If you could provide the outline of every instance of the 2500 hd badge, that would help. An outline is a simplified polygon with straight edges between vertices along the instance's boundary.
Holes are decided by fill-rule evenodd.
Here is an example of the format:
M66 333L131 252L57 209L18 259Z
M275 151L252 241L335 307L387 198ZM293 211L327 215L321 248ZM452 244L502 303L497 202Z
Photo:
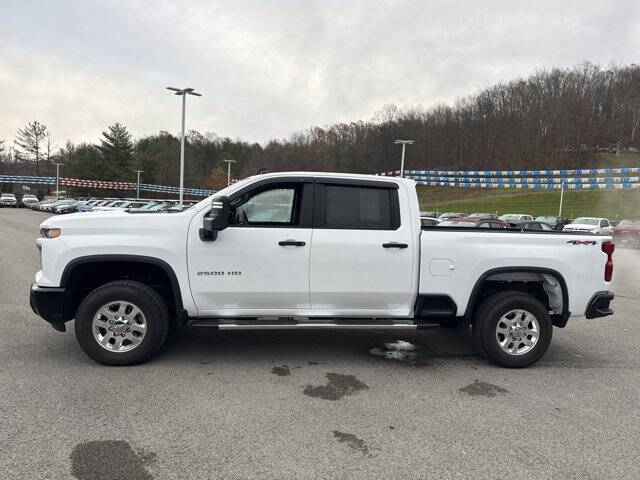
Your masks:
M239 276L243 273L240 271L200 271L196 273L199 276Z

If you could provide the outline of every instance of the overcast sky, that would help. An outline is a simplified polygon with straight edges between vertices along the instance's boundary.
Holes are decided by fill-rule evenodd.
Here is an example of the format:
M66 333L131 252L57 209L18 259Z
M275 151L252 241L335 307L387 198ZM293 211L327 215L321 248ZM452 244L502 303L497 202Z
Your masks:
M637 63L640 59L640 9L636 0L620 1L426 1L276 0L244 1L52 1L0 0L2 15L0 37L0 138L11 143L17 129L32 119L47 124L56 147L67 141L96 141L107 125L120 120L137 137L163 130L179 132L179 99L166 92L165 86L195 87L204 97L188 97L187 128L262 143L316 125L370 118L386 104L429 106L439 102L449 102L498 81L526 75L543 66L571 66L586 60L598 63Z

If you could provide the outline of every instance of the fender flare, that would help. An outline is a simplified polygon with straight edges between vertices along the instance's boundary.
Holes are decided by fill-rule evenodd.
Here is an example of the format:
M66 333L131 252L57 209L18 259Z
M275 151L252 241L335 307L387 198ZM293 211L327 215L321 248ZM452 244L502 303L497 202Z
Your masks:
M561 328L565 326L570 315L568 290L566 282L563 276L557 271L549 268L528 266L519 266L517 267L500 267L491 269L485 272L477 279L471 292L464 316L464 323L470 323L476 301L483 283L490 277L497 274L508 273L530 273L547 274L552 276L557 279L560 284L562 290L563 306L562 314L553 316L555 325Z
M98 255L91 255L75 258L66 265L61 277L60 286L66 288L71 274L74 268L82 264L98 262L123 262L146 263L159 267L167 274L175 300L177 310L180 311L183 309L183 305L179 282L173 268L166 262L158 258L138 255L118 254L100 254Z

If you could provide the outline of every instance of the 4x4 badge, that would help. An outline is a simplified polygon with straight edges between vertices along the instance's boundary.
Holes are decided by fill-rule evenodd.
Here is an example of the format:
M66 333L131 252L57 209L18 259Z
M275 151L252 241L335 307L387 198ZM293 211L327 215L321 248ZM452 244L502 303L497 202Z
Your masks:
M575 245L596 245L597 243L596 241L592 241L576 240L570 240L565 243L567 243Z

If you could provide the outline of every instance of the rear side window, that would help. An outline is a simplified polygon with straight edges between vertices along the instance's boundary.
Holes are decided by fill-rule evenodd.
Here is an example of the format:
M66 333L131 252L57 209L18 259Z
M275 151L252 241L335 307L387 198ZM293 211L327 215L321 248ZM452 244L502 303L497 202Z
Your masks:
M325 198L324 205L324 222L320 219L319 224L328 229L353 229L376 230L396 230L399 226L399 210L397 190L385 188L333 185L326 185L324 194Z

